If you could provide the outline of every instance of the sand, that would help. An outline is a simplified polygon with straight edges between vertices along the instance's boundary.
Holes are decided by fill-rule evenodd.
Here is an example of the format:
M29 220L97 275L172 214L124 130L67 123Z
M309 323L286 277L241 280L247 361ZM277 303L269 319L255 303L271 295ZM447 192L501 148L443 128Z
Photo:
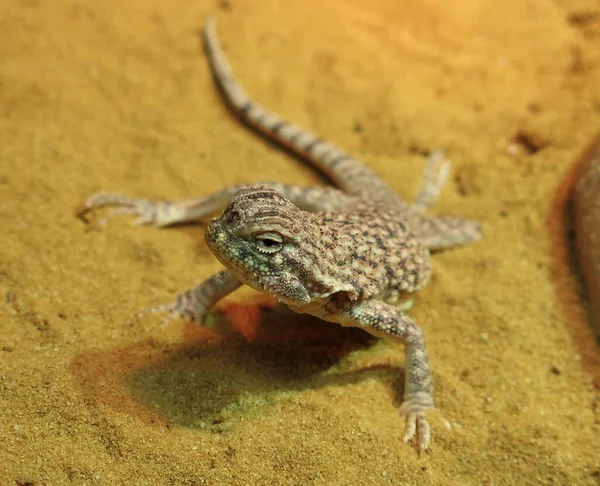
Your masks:
M583 290L571 259L567 199L573 163L600 128L600 6L597 1L506 0L409 2L404 0L259 1L107 0L100 2L31 0L2 2L0 8L0 485L121 484L377 484L457 485L600 484L599 351L589 327ZM309 168L255 136L230 115L213 85L197 34L209 12L215 12L223 45L240 80L257 100L357 155L409 199L418 189L425 151L443 147L453 162L453 175L434 211L482 221L486 238L477 244L435 255L433 282L418 295L411 315L425 329L435 378L437 409L431 413L433 440L430 452L420 457L401 441L403 423L397 412L402 385L403 350L361 333L279 311L249 290L239 291L223 302L205 329L175 319L163 326L161 316L137 317L138 309L171 300L176 293L197 284L220 267L203 243L201 225L161 230L133 227L126 216L101 223L107 212L95 213L87 226L73 215L78 205L93 191L108 190L146 198L182 198L206 194L228 185L266 179L299 184L323 184Z

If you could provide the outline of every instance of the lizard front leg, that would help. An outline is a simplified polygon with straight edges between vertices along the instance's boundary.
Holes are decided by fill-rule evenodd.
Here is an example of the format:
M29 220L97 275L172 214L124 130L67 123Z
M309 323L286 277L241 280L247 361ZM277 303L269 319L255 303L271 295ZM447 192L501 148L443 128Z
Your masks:
M76 214L80 217L98 208L107 207L115 208L118 214L138 216L134 224L141 225L152 225L158 227L163 227L175 224L200 221L224 209L233 197L245 185L235 185L204 197L173 201L156 201L127 197L119 194L107 193L98 193L90 196L78 210ZM282 194L302 209L315 212L339 209L345 206L352 199L339 190L331 187L304 187L273 182L262 182L267 186Z
M158 227L163 227L179 223L199 221L224 208L239 189L245 186L232 186L210 195L204 197L173 201L150 200L134 198L112 193L97 193L87 198L85 202L77 211L77 215L81 217L98 208L109 207L115 208L118 214L138 216L133 224L142 225L152 225Z
M426 411L433 407L433 384L428 355L422 330L412 319L394 307L381 301L370 300L359 303L345 310L341 318L341 325L359 327L374 335L402 343L405 347L405 385L403 401L399 411L406 419L403 437L404 442L408 442L416 435L416 445L420 451L426 450L430 442L430 428L425 416Z
M241 286L243 284L227 270L224 270L215 274L196 287L183 292L178 295L176 300L170 303L156 306L141 311L141 315L151 313L166 312L172 317L181 317L189 319L199 325L203 324L206 315L210 309L220 300Z

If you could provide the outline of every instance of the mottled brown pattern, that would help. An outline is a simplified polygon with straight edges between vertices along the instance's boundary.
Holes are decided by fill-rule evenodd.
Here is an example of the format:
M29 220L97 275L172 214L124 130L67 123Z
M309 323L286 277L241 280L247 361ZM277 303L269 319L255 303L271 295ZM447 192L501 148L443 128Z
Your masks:
M138 223L159 226L202 219L226 206L224 213L207 226L206 239L209 248L227 269L208 279L199 286L180 295L176 302L151 309L191 318L200 323L212 305L243 283L276 297L296 312L310 314L341 325L359 327L372 334L402 343L405 347L405 380L404 401L400 409L406 420L403 440L410 441L416 434L418 450L426 450L430 441L430 429L424 413L433 406L433 382L423 332L397 304L406 304L410 294L426 286L431 274L430 250L454 247L478 240L481 236L479 223L454 218L425 216L423 212L435 202L448 175L449 165L439 152L432 154L425 168L422 188L412 206L397 196L386 183L365 166L339 148L288 122L250 99L235 79L218 43L213 24L209 18L205 31L206 50L217 83L234 112L265 135L298 153L330 178L340 188L300 187L269 182L228 188L209 196L184 201L156 202L109 194L97 194L89 197L80 214L102 206L115 206L120 213L138 215Z

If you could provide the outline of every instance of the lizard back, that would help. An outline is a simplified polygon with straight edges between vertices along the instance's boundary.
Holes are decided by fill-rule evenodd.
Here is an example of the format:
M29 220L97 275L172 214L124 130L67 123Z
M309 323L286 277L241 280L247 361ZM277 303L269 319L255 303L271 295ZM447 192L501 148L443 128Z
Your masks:
M357 198L344 211L310 213L299 209L282 195L265 185L249 185L237 193L221 216L211 222L207 229L206 240L213 253L241 280L258 290L268 290L285 302L297 304L327 298L339 292L345 292L351 301L373 298L385 299L392 294L416 292L426 284L431 272L429 251L419 241L406 219L399 217L395 211L386 209L380 204L372 204Z

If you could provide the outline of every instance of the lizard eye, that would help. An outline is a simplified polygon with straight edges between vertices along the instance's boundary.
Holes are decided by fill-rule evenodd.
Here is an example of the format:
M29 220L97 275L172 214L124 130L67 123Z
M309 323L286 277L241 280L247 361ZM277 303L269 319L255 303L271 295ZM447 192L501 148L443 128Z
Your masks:
M256 247L259 252L264 253L277 253L282 249L283 245L283 237L278 233L272 232L258 233L254 238Z

